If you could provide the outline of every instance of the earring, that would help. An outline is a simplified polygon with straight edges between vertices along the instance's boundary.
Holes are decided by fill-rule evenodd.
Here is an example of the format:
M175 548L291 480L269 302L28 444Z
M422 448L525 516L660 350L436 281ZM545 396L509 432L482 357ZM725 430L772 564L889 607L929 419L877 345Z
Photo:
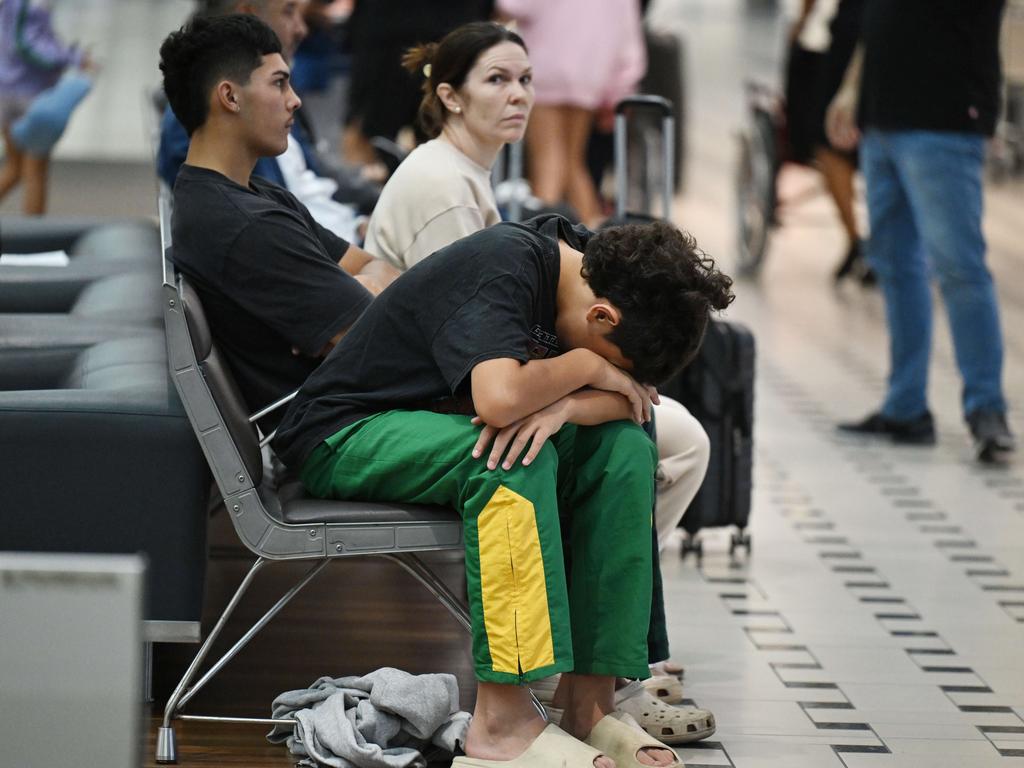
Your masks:
M459 112L460 114L462 110L460 106L455 106L453 109L454 112L458 114Z

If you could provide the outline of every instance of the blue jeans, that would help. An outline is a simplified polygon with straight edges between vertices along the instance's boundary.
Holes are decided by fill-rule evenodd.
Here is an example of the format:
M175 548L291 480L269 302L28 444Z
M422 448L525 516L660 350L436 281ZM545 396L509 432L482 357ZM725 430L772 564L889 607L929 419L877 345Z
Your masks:
M963 380L962 403L965 415L981 409L1006 411L1001 384L1003 348L996 297L991 276L985 264L985 243L981 229L984 140L981 135L949 132L868 130L861 143L861 163L866 182L871 234L868 254L883 292L890 335L890 377L882 414L892 419L913 419L927 410L927 380L932 331L931 273L937 278L949 319L958 366Z

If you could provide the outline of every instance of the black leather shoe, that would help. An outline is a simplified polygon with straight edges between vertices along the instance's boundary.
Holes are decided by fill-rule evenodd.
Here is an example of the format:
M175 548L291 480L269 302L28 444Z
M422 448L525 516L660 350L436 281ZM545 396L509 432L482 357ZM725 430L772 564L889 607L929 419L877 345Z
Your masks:
M1009 429L1003 412L992 410L979 410L967 415L967 420L974 442L976 458L983 463L997 463L1005 460L1008 454L1015 450L1015 440Z
M864 261L860 242L858 241L851 244L842 262L838 265L833 274L834 279L837 283L849 276L856 275Z
M935 445L936 439L933 419L930 412L926 412L920 416L909 420L899 420L888 418L877 412L870 415L861 421L842 423L837 426L841 432L856 434L886 436L896 443L918 445Z

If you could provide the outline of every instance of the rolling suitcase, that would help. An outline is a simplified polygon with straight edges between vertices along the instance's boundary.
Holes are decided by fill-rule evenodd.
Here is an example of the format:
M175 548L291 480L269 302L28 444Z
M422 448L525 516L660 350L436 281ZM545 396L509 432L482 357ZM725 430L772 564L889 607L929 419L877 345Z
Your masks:
M709 324L702 347L693 363L659 389L662 393L681 402L702 425L710 438L710 459L704 482L679 524L688 534L681 551L683 556L692 551L699 557L704 553L698 534L701 529L734 526L729 549L731 555L741 546L750 554L751 540L747 528L751 507L754 398L755 345L752 333L742 324L713 320Z
M674 162L672 166L675 186L681 188L683 180L685 154L685 108L686 104L685 81L686 69L685 52L685 40L679 35L668 31L654 30L645 23L645 39L648 63L646 72L639 86L641 92L661 96L670 101L673 106L673 115L675 119L675 130L672 135L673 141Z
M699 558L703 551L697 533L704 528L735 526L730 545L730 555L740 546L750 552L751 540L746 530L750 514L752 482L753 412L755 344L750 330L737 323L711 320L701 348L695 360L675 377L658 388L661 393L682 403L703 426L710 439L709 466L701 488L684 515L680 524L688 534L682 549L683 557L692 550ZM652 220L651 213L626 212L629 193L627 116L636 111L657 112L662 118L661 172L652 174L648 163L641 181L643 199L648 202L660 195L662 215L669 219L674 191L673 174L664 170L673 168L674 136L673 108L669 101L658 96L642 95L623 100L616 108L615 140L616 180L616 214L608 225ZM659 195L653 190L656 185L661 187ZM655 154L645 150L647 158Z

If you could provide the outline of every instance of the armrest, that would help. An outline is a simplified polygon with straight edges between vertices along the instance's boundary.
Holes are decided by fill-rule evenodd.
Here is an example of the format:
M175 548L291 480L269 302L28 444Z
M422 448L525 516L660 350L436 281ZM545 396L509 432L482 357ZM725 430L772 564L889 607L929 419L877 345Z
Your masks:
M11 253L27 253L58 250L70 250L79 239L89 231L112 224L130 223L131 219L116 219L80 216L76 217L39 217L5 216L0 219L0 251Z
M98 218L94 216L3 216L3 224L0 228L0 251L7 253L35 253L39 251L71 251L75 244L91 231L126 226L138 226L138 219L120 218Z
M169 384L162 392L146 387L111 390L61 390L0 392L0 486L4 492L0 521L4 548L18 551L143 552L149 557L147 619L166 621L199 621L201 612L206 556L206 499L209 487L208 469L176 394Z

